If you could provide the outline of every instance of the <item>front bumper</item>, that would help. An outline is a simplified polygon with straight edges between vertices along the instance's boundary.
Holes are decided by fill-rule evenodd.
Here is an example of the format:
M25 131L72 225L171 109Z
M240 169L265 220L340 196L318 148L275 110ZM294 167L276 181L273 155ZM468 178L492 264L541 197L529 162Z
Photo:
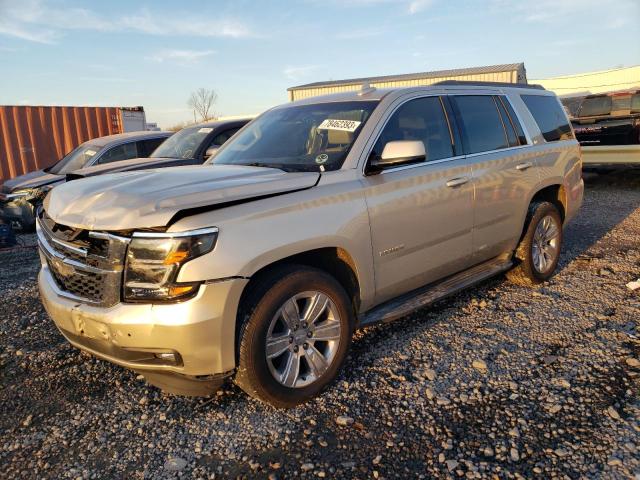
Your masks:
M248 280L244 279L232 279L202 285L196 297L183 303L167 304L128 304L120 303L108 308L89 305L63 297L45 264L40 271L38 280L41 298L47 312L61 332L71 344L96 356L114 363L149 375L149 381L154 384L153 378L179 377L185 380L224 375L235 369L235 324L237 308L242 291Z
M35 218L33 206L27 201L23 200L9 201L5 201L0 197L0 218L7 222L12 222L19 223L23 230L32 230L35 226Z

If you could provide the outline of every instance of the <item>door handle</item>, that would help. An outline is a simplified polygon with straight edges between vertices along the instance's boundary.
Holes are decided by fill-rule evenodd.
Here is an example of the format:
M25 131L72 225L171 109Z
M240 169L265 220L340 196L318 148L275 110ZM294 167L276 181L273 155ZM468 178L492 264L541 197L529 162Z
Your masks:
M533 166L534 165L530 162L526 162L524 163L518 164L515 168L520 171L524 171Z
M467 177L458 177L460 178L455 178L450 180L446 182L446 186L452 188L466 184L469 180L469 178Z

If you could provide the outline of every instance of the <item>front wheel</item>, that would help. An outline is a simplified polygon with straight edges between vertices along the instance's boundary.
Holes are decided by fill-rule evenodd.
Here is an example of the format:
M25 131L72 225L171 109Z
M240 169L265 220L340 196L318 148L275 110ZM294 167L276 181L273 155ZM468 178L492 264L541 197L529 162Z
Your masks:
M243 307L244 315L240 339L239 364L235 382L250 395L276 407L292 407L306 401L320 393L337 375L344 361L350 345L354 321L352 304L342 286L331 276L320 270L299 266L294 266L273 272L268 278L263 278L259 285L248 297Z
M507 272L508 279L514 283L527 286L539 284L547 280L554 274L559 260L563 237L561 214L557 207L549 202L532 202L529 208L524 234L519 244L515 254L516 259L519 263L511 271Z

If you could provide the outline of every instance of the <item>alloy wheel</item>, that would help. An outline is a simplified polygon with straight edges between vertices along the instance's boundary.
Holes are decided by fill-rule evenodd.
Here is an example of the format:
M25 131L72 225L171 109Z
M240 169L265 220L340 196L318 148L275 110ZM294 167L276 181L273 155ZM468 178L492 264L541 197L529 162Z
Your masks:
M539 222L536 228L533 239L532 248L533 265L537 272L541 274L547 273L554 265L559 253L559 246L560 228L555 218L551 215L547 215Z
M269 324L266 339L266 359L270 372L279 383L290 388L300 388L310 385L321 377L332 364L339 346L342 327L337 308L327 295L318 291L306 291L289 298L278 310Z

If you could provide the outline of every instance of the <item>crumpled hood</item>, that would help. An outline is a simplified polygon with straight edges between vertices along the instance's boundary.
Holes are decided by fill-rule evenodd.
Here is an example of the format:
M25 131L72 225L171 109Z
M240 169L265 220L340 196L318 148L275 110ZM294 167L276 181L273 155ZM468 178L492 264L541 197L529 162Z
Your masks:
M76 228L111 231L166 226L173 216L181 210L202 207L267 195L287 192L312 187L317 183L320 173L313 172L287 173L281 170L269 168L225 165L206 165L187 167L174 167L152 170L109 174L68 182L53 189L45 199L44 204L45 211L55 222Z
M3 193L12 193L20 190L40 187L64 180L64 175L49 174L43 170L31 172L11 179L4 182L2 189Z

